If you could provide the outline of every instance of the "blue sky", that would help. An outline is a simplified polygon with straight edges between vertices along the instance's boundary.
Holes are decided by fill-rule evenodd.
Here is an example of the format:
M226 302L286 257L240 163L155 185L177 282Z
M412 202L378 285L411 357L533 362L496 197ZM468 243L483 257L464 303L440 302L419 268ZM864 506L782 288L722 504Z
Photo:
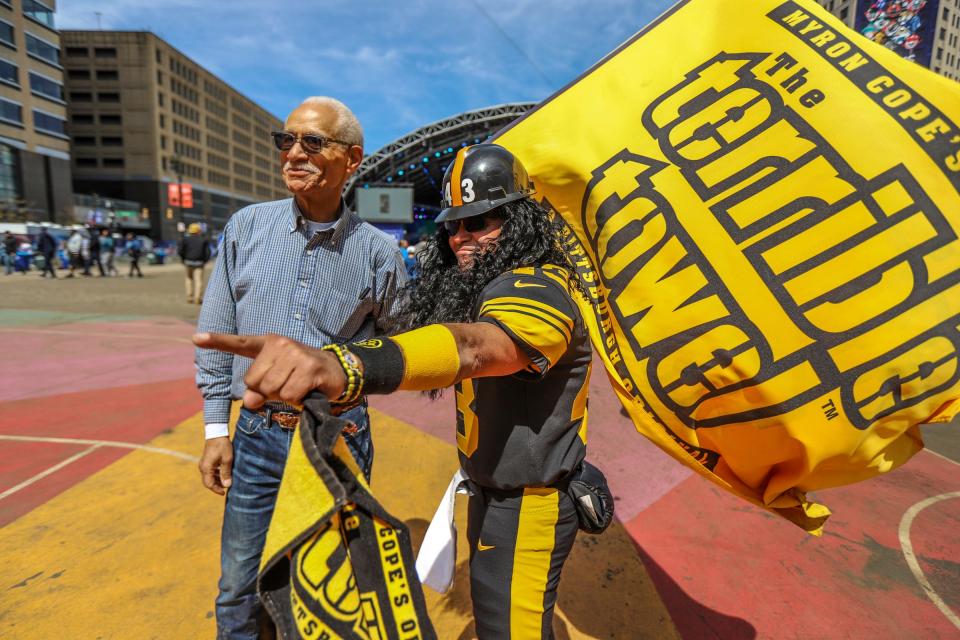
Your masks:
M365 128L368 153L423 125L468 110L509 102L542 100L572 80L670 6L671 0L411 0L404 2L357 0L352 2L264 0L236 0L226 3L196 0L60 0L57 12L59 29L96 29L99 19L103 29L151 30L281 119L307 95L332 95L349 104Z

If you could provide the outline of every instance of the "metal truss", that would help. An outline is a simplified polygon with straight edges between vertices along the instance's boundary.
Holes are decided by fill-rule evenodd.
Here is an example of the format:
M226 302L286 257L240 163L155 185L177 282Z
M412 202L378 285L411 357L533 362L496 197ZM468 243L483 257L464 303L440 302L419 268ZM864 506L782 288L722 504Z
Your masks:
M429 124L403 136L365 157L358 169L347 184L345 190L351 200L354 185L366 183L382 183L398 169L412 163L420 164L421 156L432 155L438 148L459 147L463 141L486 138L530 110L537 103L523 102L504 104L470 111ZM418 183L428 180L433 189L438 176L430 176L437 171L437 162L433 162L425 178L409 176L404 180L413 180L420 188L429 186Z

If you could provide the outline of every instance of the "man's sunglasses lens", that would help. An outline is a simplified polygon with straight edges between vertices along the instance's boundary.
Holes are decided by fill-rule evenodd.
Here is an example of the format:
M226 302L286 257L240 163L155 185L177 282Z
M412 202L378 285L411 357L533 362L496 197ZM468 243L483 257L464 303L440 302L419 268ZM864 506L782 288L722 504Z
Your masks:
M487 215L469 217L464 219L444 222L444 226L448 234L452 236L458 234L461 222L468 233L475 233L484 229L487 225Z
M292 134L276 132L271 134L275 145L278 150L288 150L292 147L296 140L296 138Z
M307 153L319 153L324 147L326 140L322 136L308 135L301 136L301 145Z
M304 151L308 153L319 153L323 148L326 141L322 136L308 135L300 136L300 142ZM283 132L276 132L272 134L275 146L282 151L289 151L297 141L297 137L292 134Z

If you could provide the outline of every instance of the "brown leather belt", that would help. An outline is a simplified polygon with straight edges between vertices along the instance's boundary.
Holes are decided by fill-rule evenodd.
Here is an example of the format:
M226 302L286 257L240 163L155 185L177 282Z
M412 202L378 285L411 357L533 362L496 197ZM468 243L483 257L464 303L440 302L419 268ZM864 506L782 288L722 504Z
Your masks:
M280 411L276 411L271 408L268 407L259 409L256 413L265 417L270 421L275 423L282 428L292 430L296 428L300 419L300 414L296 413Z

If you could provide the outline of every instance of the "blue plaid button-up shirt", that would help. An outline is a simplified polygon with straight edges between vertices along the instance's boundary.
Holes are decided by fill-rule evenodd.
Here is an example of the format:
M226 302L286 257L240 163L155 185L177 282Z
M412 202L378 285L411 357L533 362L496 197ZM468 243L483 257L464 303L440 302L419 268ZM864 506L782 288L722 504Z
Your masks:
M341 205L342 214L334 226L311 236L293 198L252 205L235 213L225 227L222 245L205 293L197 331L247 335L280 334L314 347L334 342L360 340L392 330L392 315L397 312L398 291L407 281L404 263L394 240ZM245 390L243 378L252 360L211 350L196 349L197 384L204 398L205 424L227 423L232 399L240 398Z

